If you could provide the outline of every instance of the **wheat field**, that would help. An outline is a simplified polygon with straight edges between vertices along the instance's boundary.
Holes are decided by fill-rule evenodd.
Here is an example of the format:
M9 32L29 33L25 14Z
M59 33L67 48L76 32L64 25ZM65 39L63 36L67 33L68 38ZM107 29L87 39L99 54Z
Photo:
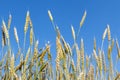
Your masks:
M94 46L92 54L88 55L87 54L85 55L84 45L84 41L81 37L80 42L80 46L77 45L79 44L75 41L77 40L79 35L80 29L82 29L82 25L84 24L85 19L87 16L87 11L85 11L82 18L80 22L80 26L77 34L76 33L77 31L74 30L74 26L72 24L71 27L71 34L73 37L74 44L70 45L64 38L61 34L59 29L60 28L55 25L54 20L50 11L49 9L48 12L48 17L49 17L56 35L56 57L54 61L55 65L52 65L52 57L53 59L51 52L51 45L49 42L45 44L44 49L41 49L37 46L39 46L39 41L35 39L34 30L33 23L32 25L32 20L30 17L30 13L28 10L27 12L25 20L24 31L23 29L24 35L24 40L23 47L21 47L19 41L19 37L17 31L17 27L14 27L14 36L16 41L18 53L17 51L16 56L12 50L13 45L10 44L10 38L9 36L11 35L9 31L11 25L12 15L9 15L8 23L3 20L2 21L2 25L1 30L2 34L1 38L2 46L2 51L6 46L7 48L6 50L5 48L5 53L1 52L2 59L0 61L0 80L120 80L120 74L117 69L116 64L118 64L120 57L120 51L119 44L117 39L115 40L111 37L111 33L109 23L107 26L102 35L102 38L99 39L103 41L102 42L101 46L97 46L96 43L97 40L94 37L94 42L93 46ZM104 53L103 48L105 39L108 39L108 46L107 53ZM29 39L30 43L29 44L29 48L28 46L26 51L26 47L26 33L30 32ZM113 52L112 51L115 46L117 54L116 56L111 56ZM73 56L73 52L77 57L76 62ZM115 63L113 63L113 57L117 58L116 59ZM20 60L17 61L18 57ZM107 54L107 56L104 55ZM17 65L14 64L18 63L17 64ZM30 31L27 30L29 29ZM99 47L98 49L96 48Z

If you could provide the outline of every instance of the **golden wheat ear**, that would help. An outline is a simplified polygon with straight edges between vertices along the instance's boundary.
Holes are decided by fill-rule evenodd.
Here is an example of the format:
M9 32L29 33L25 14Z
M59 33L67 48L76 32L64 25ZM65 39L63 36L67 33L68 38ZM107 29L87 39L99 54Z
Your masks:
M6 38L4 28L2 26L2 46L3 48L6 44Z
M101 50L99 51L102 51L103 48L104 40L107 34L108 30L108 28L106 28L103 34L102 39ZM100 52L100 53L101 53L102 52Z
M81 28L85 20L87 13L87 11L85 10L82 18L80 22L80 26Z
M108 37L108 41L112 40L111 39L111 36L110 27L111 26L107 25Z
M81 20L80 22L80 26L78 30L77 37L79 36L80 30L83 25L83 24L85 21L87 15L87 11L85 10Z
M48 15L50 19L50 20L52 23L52 25L55 31L56 31L56 26L54 22L52 14L50 10L48 10Z
M29 15L29 11L27 11L25 24L24 27L24 32L26 35L26 31L27 32L30 19Z
M2 21L3 29L4 29L6 38L9 39L9 34L5 23L3 19Z
M116 38L116 45L118 56L117 54L119 60L120 56L120 50L118 40Z
M19 43L19 40L16 27L14 27L14 35L17 43Z
M26 35L28 28L30 20L30 14L28 10L27 12L25 21L24 30L24 39L23 50L23 54L25 51L25 47L26 39Z
M102 39L103 40L104 40L107 34L108 29L106 28L103 34Z
M33 28L31 28L30 31L30 44L32 47L33 41Z
M48 10L48 14L51 21L53 22L53 18L50 10Z

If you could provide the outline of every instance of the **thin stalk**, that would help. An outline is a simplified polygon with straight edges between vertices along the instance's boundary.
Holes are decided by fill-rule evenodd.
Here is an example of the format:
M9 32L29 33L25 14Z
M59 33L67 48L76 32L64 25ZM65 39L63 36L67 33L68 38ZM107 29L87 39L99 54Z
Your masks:
M56 27L54 21L52 21L52 24L55 31L56 31Z
M100 56L102 56L102 51L104 43L104 38L102 41L100 52ZM100 70L100 79L102 80L103 78L102 72Z
M79 35L81 28L79 28L76 39L77 41L77 39L79 36Z
M20 49L20 45L18 41L18 49Z
M23 51L23 55L25 53L25 49L26 37L26 32L24 35L24 44Z

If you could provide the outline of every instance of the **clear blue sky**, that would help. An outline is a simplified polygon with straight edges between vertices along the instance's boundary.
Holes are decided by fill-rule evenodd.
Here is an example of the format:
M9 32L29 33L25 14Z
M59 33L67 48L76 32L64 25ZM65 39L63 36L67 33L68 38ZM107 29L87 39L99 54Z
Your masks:
M120 34L120 27L120 1L118 0L93 0L33 0L0 0L0 22L4 19L6 23L8 19L8 15L11 14L12 16L12 22L10 32L11 43L12 45L13 51L16 50L16 44L13 32L13 27L16 26L20 40L20 46L23 47L23 41L25 18L27 10L31 11L30 12L30 15L33 23L35 35L39 42L40 47L44 46L45 43L49 40L51 44L51 49L53 57L55 57L56 53L55 52L55 41L56 35L49 18L48 15L47 11L50 10L53 16L55 22L58 25L61 32L61 33L65 39L65 40L71 44L73 44L73 40L71 32L71 24L73 25L76 32L77 32L79 28L79 24L83 14L86 9L87 13L87 16L84 24L80 32L78 43L80 43L80 39L82 38L84 39L85 49L85 53L90 54L92 53L93 45L93 38L96 37L97 41L97 46L100 47L101 45L102 39L102 35L107 24L111 25L110 26L111 31L113 39L114 38L118 38L119 41ZM27 44L29 41L29 36L27 36L28 39ZM106 45L107 43L107 38L105 41ZM107 52L107 50L105 47L105 52ZM116 49L114 49L115 54L116 53ZM0 35L1 37L1 32ZM0 24L1 26L1 22ZM1 46L1 42L0 44Z

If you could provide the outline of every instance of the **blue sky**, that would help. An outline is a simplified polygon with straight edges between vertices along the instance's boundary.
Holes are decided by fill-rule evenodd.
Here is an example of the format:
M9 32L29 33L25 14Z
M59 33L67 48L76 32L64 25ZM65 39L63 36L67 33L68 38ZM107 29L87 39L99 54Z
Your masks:
M10 35L13 51L16 51L16 47L17 47L14 36L13 32L13 27L16 26L20 40L20 46L23 47L24 29L25 19L26 13L29 9L30 13L30 16L32 20L34 28L35 37L39 40L39 43L40 47L44 46L45 42L46 44L49 40L51 44L51 49L53 57L55 57L56 53L55 52L55 43L56 35L49 18L48 15L47 11L50 10L53 16L55 22L59 27L61 33L65 39L65 40L71 44L73 44L73 40L71 32L71 24L73 25L76 32L77 33L79 26L80 21L85 10L87 11L87 16L84 24L82 28L81 29L78 40L77 42L80 43L80 39L83 38L85 47L85 53L90 54L92 53L93 47L93 40L95 36L97 40L97 46L100 47L102 42L102 35L107 24L111 25L110 26L112 38L118 38L118 40L120 40L119 38L120 30L119 32L120 22L120 4L119 6L120 1L118 0L113 1L113 0L88 0L33 0L16 0L0 0L0 22L2 22L2 19L4 19L6 23L7 22L9 14L13 15L12 16L12 22L10 30ZM108 43L106 37L105 43L106 43L104 47L106 54L107 52L107 46L106 46ZM27 43L29 44L29 34L27 37L28 39ZM116 47L113 51L116 53ZM117 55L113 54L114 57ZM1 37L1 32L0 35ZM1 42L0 44L1 46Z

